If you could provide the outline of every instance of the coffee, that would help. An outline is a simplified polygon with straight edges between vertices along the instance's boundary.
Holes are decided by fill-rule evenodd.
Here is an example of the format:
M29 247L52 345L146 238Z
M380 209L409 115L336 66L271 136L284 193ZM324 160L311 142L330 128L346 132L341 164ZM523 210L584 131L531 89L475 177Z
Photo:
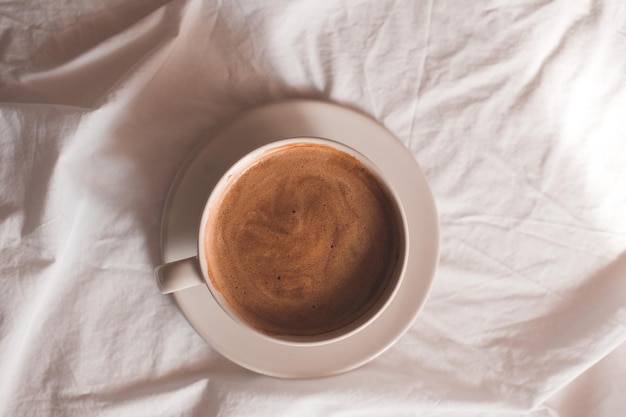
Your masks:
M353 156L329 146L311 143L295 143L281 146L267 151L231 177L212 203L205 226L205 255L211 281L237 315L259 330L270 334L287 335L317 335L335 331L363 319L393 286L403 251L402 233L396 208L383 185L367 167Z

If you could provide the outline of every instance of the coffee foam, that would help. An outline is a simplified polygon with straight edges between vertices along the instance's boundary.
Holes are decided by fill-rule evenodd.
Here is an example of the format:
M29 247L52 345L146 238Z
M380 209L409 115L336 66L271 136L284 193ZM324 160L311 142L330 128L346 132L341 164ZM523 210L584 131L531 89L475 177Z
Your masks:
M206 225L205 250L209 274L213 284L238 314L258 329L271 334L312 335L333 331L346 325L369 309L387 285L400 253L397 219L393 205L377 178L360 162L352 156L328 146L315 144L290 144L268 151L242 172L232 176L212 206Z

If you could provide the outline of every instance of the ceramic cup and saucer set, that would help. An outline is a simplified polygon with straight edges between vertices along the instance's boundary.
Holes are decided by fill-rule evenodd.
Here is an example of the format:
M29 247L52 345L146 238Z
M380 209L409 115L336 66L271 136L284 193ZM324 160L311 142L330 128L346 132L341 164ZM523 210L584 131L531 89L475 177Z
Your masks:
M171 295L190 324L214 349L233 362L258 373L282 378L308 378L332 375L355 369L384 352L408 330L426 300L438 261L439 239L438 219L432 193L413 155L389 131L367 115L335 104L309 100L291 100L261 106L240 114L201 143L181 168L172 185L164 211L161 240L163 264L154 271L160 292Z

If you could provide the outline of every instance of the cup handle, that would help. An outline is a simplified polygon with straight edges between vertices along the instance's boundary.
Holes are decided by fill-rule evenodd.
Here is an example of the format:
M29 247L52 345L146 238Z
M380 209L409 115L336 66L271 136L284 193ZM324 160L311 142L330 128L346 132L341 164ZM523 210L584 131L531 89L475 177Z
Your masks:
M180 260L167 263L156 267L154 271L159 290L163 294L167 294L200 285L204 284L204 278L199 266L199 262L197 257L191 257Z

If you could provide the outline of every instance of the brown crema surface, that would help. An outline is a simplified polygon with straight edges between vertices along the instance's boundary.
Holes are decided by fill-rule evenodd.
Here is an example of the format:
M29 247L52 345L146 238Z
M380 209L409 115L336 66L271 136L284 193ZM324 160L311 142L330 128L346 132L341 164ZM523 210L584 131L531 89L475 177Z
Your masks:
M393 205L376 177L356 158L328 146L304 143L287 145L266 152L251 165L231 178L214 203L206 224L205 245L209 273L214 285L238 314L255 327L267 333L287 335L316 335L336 330L352 322L372 306L386 287L399 256L399 231Z

